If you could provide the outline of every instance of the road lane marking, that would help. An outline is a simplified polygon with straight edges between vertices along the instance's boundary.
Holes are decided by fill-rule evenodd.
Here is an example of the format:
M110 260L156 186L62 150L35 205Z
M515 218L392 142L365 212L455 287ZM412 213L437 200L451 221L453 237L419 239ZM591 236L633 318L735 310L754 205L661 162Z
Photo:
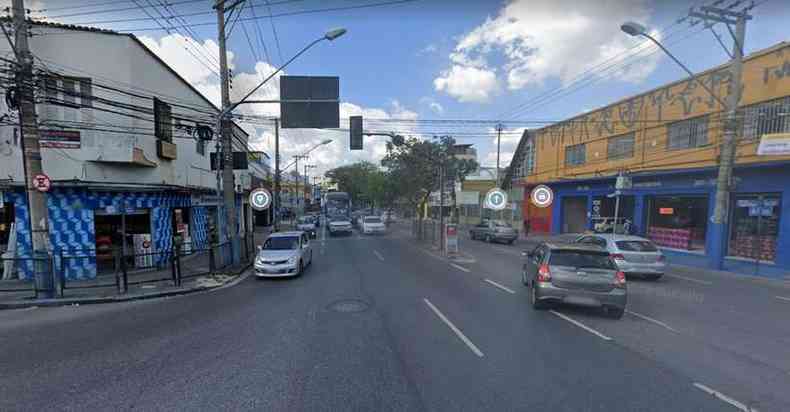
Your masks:
M671 274L666 274L666 276L667 276L684 280L701 284L706 285L711 285L714 283L713 282L702 280L687 277Z
M380 261L384 261L384 259L383 257L378 251L374 250L373 253Z
M483 357L484 355L478 348L478 347L471 342L445 315L426 298L422 299L438 317L455 333L457 337L469 347L471 351L479 357Z
M492 285L509 293L513 294L517 293L515 291L500 284L494 281L488 279L484 279L484 281Z
M726 395L707 386L700 383L694 382L693 386L733 406L742 411L747 412L757 412L757 410L746 405Z
M559 317L587 331L599 337L604 340L609 341L613 339L605 335L592 328L587 326L580 322L554 310L550 310L550 312Z
M469 273L471 270L456 264L452 263L450 263L450 265L459 270Z
M790 302L790 297L788 297L776 296L777 299Z
M626 309L625 312L642 319L653 323L663 327L669 330L675 332L679 332L667 324L661 321L655 319L648 316L637 313Z

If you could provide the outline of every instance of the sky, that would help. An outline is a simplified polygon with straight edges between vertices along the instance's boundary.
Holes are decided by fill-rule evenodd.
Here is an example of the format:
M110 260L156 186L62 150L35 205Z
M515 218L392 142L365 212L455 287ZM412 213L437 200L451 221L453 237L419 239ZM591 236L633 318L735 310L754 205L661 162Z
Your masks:
M496 122L504 122L501 140L501 167L507 167L524 127L539 127L684 77L684 72L656 48L619 30L621 23L631 20L642 23L694 72L726 62L728 57L711 32L688 20L677 22L692 6L709 5L715 1L649 0L488 0L247 0L240 4L241 16L227 39L233 78L232 97L238 98L309 43L335 27L347 28L348 33L335 41L318 43L284 70L287 75L340 76L341 128L348 128L348 115L364 115L366 131L388 131L427 138L431 135L453 134L460 143L473 143L478 151L478 161L487 167L496 165ZM216 21L211 0L27 0L32 17L133 33L210 99L219 104L218 55ZM337 166L361 160L378 162L385 153L386 137L365 137L365 151L350 151L347 131L287 129L280 134L283 160L302 153L328 137L334 142L312 151L310 161L318 174ZM757 0L747 27L746 53L762 49L790 39L790 3L785 0ZM251 135L250 146L267 151L273 150L272 126L241 124ZM264 116L279 116L278 104L247 106L242 112ZM276 79L267 83L255 97L277 99L280 85ZM732 44L726 27L720 24L713 28L728 46ZM169 27L189 23L189 30ZM180 17L163 19L161 15Z

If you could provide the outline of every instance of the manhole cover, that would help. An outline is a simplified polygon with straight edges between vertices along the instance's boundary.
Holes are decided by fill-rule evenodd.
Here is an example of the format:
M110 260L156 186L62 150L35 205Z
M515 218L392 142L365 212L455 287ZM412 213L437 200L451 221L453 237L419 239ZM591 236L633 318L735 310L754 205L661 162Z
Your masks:
M333 303L329 305L329 309L336 312L347 313L352 313L365 311L369 306L366 302L358 300L341 300Z

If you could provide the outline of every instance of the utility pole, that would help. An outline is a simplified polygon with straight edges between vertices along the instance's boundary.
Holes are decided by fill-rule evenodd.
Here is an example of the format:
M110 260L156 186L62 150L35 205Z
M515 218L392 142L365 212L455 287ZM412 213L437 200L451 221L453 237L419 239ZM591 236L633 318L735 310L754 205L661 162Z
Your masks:
M298 173L299 171L299 167L298 163L300 159L306 159L309 157L305 155L294 155L293 157L295 160L295 170L296 174L295 185L296 212L300 210L299 189L300 177ZM295 213L296 216L299 213Z
M41 153L40 151L38 123L34 98L33 59L29 49L28 38L28 28L23 0L13 0L12 5L18 68L16 75L16 82L19 99L19 110L25 184L29 210L30 230L32 238L32 256L37 258L34 262L34 274L37 287L42 293L44 297L51 298L54 294L54 280L46 265L49 247L48 215L45 194L33 187L35 176L43 173Z
M218 0L215 7L217 13L218 39L220 63L221 97L220 132L222 155L223 202L225 210L225 224L227 237L231 244L232 257L234 262L238 262L239 250L238 239L236 235L236 220L235 187L233 170L232 123L228 115L231 109L229 79L227 61L225 22L225 0ZM231 9L240 2L237 2L231 5Z
M738 105L741 97L743 62L746 21L752 18L748 13L753 4L739 11L714 7L704 6L700 8L700 12L689 12L690 16L705 20L705 24L711 26L717 23L725 24L733 38L732 57L728 68L730 76L729 90L726 101L725 114L717 180L716 181L715 208L711 219L712 227L712 240L718 244L711 254L711 267L715 269L722 269L727 235L726 228L729 215L729 208L732 180L732 174L735 163L738 127ZM732 25L736 26L733 33Z
M281 204L280 199L280 163L279 140L279 119L275 118L274 120L275 132L275 163L274 186L274 232L279 231L279 217Z
M497 143L496 178L496 187L500 187L500 172L499 174L500 168L500 151L501 133L503 127L501 123L497 125Z

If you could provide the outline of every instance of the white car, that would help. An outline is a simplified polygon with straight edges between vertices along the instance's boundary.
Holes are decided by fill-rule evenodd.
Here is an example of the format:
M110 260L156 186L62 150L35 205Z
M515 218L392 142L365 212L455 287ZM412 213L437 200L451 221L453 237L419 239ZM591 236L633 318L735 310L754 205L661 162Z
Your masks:
M311 238L316 238L317 232L315 222L313 218L309 216L302 216L297 221L296 229L300 231L306 232Z
M364 234L382 234L386 232L386 227L381 218L377 216L367 216L362 219L361 229Z
M334 236L341 233L348 234L348 235L352 234L352 226L351 222L348 218L344 217L331 217L327 226L329 230L330 236Z
M306 267L312 263L313 254L308 235L302 231L275 232L267 238L263 245L258 247L258 252L254 263L255 275L260 278L297 276L301 275Z

